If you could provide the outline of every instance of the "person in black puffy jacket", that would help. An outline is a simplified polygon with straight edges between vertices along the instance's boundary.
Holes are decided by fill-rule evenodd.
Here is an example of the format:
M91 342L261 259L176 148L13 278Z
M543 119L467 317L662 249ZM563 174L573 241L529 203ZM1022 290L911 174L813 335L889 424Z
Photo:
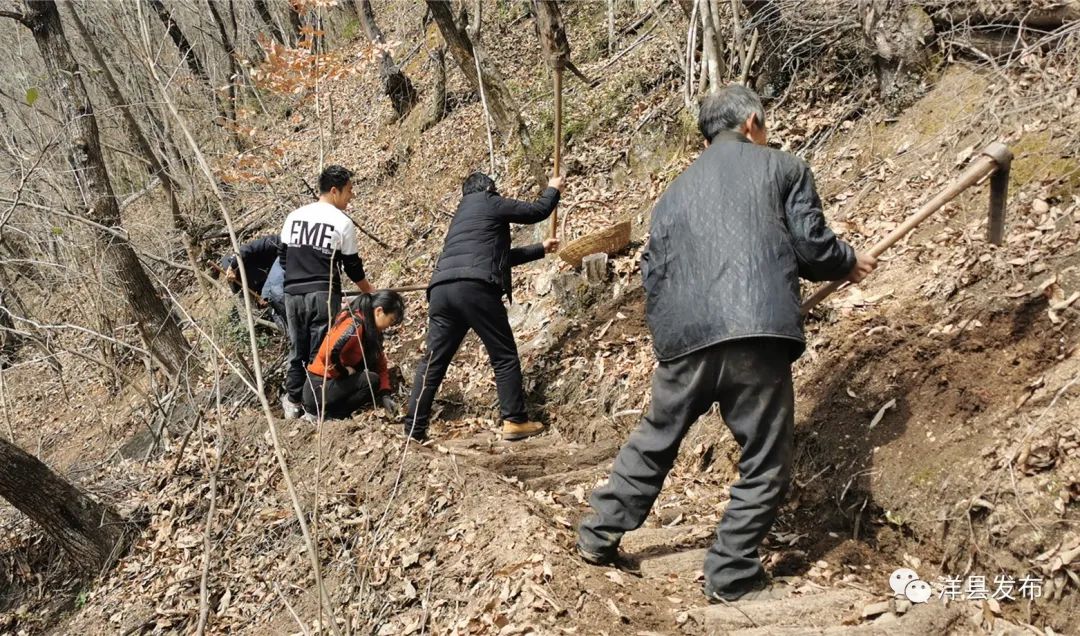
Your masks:
M751 600L773 595L757 551L771 527L788 486L792 460L794 404L791 364L805 348L800 309L799 279L861 281L877 264L873 257L857 253L827 227L808 164L792 155L766 146L765 113L759 98L749 89L735 84L703 100L698 121L707 148L666 190L653 209L648 246L640 263L646 292L646 316L659 364L653 376L651 408L616 457L609 482L592 493L590 502L595 512L579 528L577 551L589 563L615 562L623 533L642 526L677 456L679 445L693 423L717 402L724 422L742 449L738 481L731 487L730 500L704 563L706 596L715 601Z
M239 259L236 254L227 254L222 257L220 263L221 269L225 272L226 280L234 294L239 293L242 288L240 271L241 261L246 275L249 289L256 294L260 293L272 267L278 256L280 241L278 235L269 235L247 242L239 247Z
M452 221L428 288L429 318L426 352L418 365L404 424L406 434L418 440L426 439L432 403L450 362L469 330L475 330L488 352L495 374L505 440L522 439L542 432L543 424L529 420L526 413L520 363L513 335L502 299L504 293L512 303L511 267L540 259L558 248L559 242L554 237L526 247L511 248L510 224L536 224L548 218L558 205L563 177L552 177L538 200L532 203L505 198L499 195L491 178L481 173L474 173L463 183L463 197Z
M241 245L238 254L226 254L221 258L220 267L233 294L239 293L242 288L240 269L241 260L247 277L248 289L260 297L259 306L269 305L269 316L282 332L286 332L284 301L280 290L282 274L278 254L280 247L280 239L278 235L268 235Z

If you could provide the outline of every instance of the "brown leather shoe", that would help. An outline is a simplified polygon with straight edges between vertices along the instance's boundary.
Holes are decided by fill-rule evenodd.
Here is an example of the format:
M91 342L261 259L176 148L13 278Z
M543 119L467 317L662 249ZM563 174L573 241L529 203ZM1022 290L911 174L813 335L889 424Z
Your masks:
M545 430L545 426L543 423L530 421L519 423L504 420L503 425L503 439L509 441L521 440L539 434Z

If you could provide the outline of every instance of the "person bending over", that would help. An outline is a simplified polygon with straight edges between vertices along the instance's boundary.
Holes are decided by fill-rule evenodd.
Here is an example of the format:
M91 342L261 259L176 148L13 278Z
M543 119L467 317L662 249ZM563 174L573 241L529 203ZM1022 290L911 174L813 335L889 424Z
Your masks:
M225 279L234 295L242 290L241 262L248 282L248 289L259 296L257 303L259 307L269 306L271 319L284 331L286 330L285 308L282 293L273 293L273 281L279 278L278 274L281 270L278 254L280 246L280 237L276 235L269 235L248 242L240 246L238 254L226 254L221 258L220 268L225 274Z

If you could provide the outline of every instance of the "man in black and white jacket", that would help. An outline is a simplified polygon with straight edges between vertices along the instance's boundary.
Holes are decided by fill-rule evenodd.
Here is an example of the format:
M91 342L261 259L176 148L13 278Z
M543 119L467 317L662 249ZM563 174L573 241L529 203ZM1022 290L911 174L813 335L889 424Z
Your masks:
M353 196L350 170L338 165L325 167L319 178L319 200L297 209L287 216L281 232L281 244L278 255L285 275L284 285L286 314L290 348L282 405L286 419L297 419L303 412L302 393L306 375L305 368L325 335L330 317L336 315L341 305L340 273L341 269L366 294L376 290L366 278L362 262L358 254L355 225L344 212Z

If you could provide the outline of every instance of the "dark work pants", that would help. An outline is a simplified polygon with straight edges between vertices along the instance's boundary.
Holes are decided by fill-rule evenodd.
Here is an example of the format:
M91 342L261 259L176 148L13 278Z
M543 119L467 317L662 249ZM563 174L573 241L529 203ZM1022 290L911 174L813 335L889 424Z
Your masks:
M470 328L475 331L486 348L495 376L502 419L521 423L527 420L523 390L521 369L514 338L502 300L503 293L497 286L473 280L458 280L437 285L430 290L429 317L426 352L417 367L405 422L405 431L415 436L426 435L432 405L437 391L447 371L449 364Z
M308 372L303 389L303 405L306 412L324 419L343 419L351 417L356 411L373 404L373 395L378 392L379 378L377 373L360 369L353 374L325 381L325 413L320 413L319 405L323 402L324 377Z
M295 403L302 403L303 388L307 378L306 367L313 358L327 332L330 316L338 314L341 303L341 295L327 292L313 292L305 294L285 294L284 299L290 346L285 382L285 389L291 401Z
M651 408L619 452L608 483L593 492L590 501L595 513L584 521L579 530L579 542L587 551L603 553L617 546L624 533L642 526L677 456L680 445L691 425L717 402L724 421L742 450L738 480L730 489L730 501L716 532L716 539L705 560L706 587L711 591L740 590L764 574L757 548L770 530L788 486L792 459L794 403L789 344L778 338L753 338L722 343L661 364L653 375Z

